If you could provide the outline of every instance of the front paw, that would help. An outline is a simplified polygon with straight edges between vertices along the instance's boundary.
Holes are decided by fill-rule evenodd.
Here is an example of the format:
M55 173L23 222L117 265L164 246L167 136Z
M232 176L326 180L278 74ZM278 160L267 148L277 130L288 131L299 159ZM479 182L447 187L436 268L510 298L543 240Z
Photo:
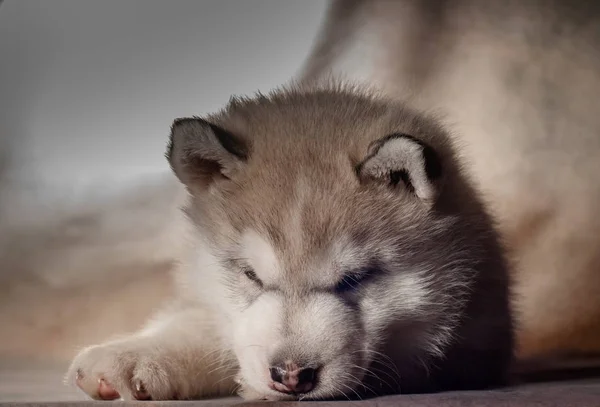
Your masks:
M237 385L237 394L245 400L248 401L260 401L264 400L271 401L288 401L297 400L297 397L294 395L289 395L282 393L278 394L274 393L270 393L260 392L248 386L241 373L238 373L235 378L235 382Z
M93 399L112 400L120 398L127 400L162 400L185 399L191 397L192 390L187 376L183 370L186 362L176 355L170 354L158 344L143 338L138 338L89 347L85 349L76 356L68 372L67 381L74 382Z

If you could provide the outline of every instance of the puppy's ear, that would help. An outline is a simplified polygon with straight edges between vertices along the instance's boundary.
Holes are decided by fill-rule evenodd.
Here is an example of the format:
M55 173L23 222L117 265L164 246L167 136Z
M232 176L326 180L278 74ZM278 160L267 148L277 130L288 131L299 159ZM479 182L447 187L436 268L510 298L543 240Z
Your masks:
M205 120L196 117L176 119L173 124L166 155L172 169L181 182L189 187L206 187L211 183L220 179L229 179L243 167L248 158L249 151L247 145L233 134L226 130Z
M438 182L442 175L442 166L437 153L427 144L411 136L403 134L392 134L374 142L370 145L367 157L357 166L356 170L361 182L376 182L388 185L391 188L404 188L422 200L430 203L436 199L439 187Z

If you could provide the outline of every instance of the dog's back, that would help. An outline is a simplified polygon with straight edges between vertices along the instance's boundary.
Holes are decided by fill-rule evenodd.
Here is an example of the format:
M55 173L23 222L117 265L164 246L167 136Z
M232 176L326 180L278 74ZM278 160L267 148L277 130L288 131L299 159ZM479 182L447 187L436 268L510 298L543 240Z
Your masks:
M600 222L596 213L600 198L600 159L600 4L584 1L522 1L486 2L475 0L429 1L339 0L333 2L321 35L305 67L303 81L319 80L331 74L370 81L424 109L440 111L451 125L462 146L467 166L495 212L499 225L515 263L514 271L515 303L519 319L519 355L524 358L578 353L587 354L600 351Z

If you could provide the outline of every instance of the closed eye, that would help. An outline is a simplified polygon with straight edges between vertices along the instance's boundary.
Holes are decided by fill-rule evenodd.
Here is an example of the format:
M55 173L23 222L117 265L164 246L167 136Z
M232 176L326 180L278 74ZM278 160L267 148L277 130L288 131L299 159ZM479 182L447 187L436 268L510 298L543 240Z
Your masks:
M242 271L247 278L256 284L261 287L263 287L263 283L258 277L255 271L250 267L246 266L247 267L243 267Z
M359 285L361 281L361 277L358 275L346 275L339 281L335 288L335 291L341 293L350 291L354 291Z
M344 293L354 291L358 289L362 285L371 277L374 275L376 270L372 268L369 268L360 272L347 274L339 281L335 287L335 291L339 293Z

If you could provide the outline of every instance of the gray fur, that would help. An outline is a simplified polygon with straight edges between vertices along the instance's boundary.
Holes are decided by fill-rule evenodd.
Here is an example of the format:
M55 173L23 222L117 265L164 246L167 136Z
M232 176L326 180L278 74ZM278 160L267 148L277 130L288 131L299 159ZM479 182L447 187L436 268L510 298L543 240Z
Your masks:
M498 222L498 229L512 259L513 305L518 322L516 329L518 358L522 360L559 359L579 355L583 358L600 353L600 219L597 215L600 189L597 177L600 172L600 103L600 4L584 0L518 0L496 1L462 0L334 0L320 35L300 77L307 83L326 81L331 77L365 81L389 95L407 100L418 109L440 112L455 131L451 136L460 147L460 154L472 179Z

